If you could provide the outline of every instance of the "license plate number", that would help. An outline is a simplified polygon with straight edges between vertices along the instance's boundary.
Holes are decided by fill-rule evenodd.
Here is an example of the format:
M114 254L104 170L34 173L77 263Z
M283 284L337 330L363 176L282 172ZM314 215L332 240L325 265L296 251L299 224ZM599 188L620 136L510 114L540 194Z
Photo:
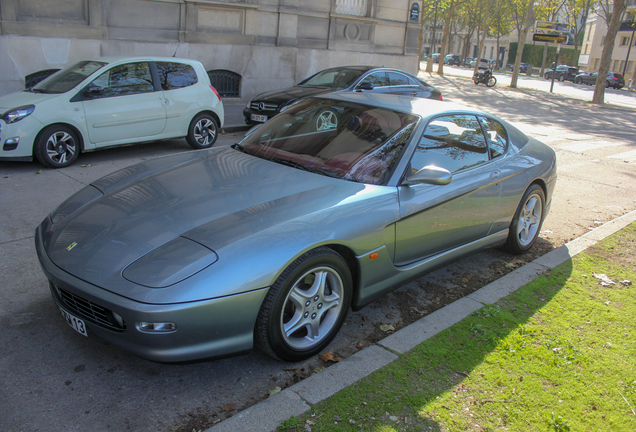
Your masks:
M75 330L82 335L87 337L88 335L86 327L84 321L71 315L61 308L60 307L60 312L69 325Z
M251 114L251 120L261 122L266 122L268 119L268 117L263 115L259 115Z

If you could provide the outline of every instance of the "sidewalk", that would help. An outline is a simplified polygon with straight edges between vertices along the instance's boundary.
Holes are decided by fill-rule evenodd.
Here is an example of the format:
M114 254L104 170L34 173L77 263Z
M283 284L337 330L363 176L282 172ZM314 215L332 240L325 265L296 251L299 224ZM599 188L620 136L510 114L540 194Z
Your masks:
M373 345L362 350L350 357L306 379L210 428L205 432L259 432L272 431L292 416L296 417L308 412L315 405L384 367L438 333L454 325L475 312L502 299L542 275L592 246L636 221L636 210L607 223L503 277L485 286L479 290L413 323Z

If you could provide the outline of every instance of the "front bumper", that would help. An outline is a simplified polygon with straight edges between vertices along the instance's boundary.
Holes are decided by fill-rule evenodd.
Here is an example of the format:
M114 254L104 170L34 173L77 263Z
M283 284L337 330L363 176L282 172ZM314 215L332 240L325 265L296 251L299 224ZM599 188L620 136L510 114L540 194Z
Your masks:
M37 133L43 125L31 115L15 123L9 124L0 119L0 161L31 161L33 156L33 145Z
M56 304L70 314L85 321L89 336L95 335L111 343L146 359L161 362L179 362L231 355L251 349L253 345L253 331L257 315L268 288L263 288L235 295L185 303L161 304L145 304L113 293L79 279L57 267L49 258L43 247L40 226L35 232L35 247L43 270L50 282L51 293ZM176 331L162 333L148 333L138 329L138 322L172 322L176 324ZM113 316L121 317L123 325L115 320ZM98 309L98 313L85 311ZM89 305L84 307L75 303Z

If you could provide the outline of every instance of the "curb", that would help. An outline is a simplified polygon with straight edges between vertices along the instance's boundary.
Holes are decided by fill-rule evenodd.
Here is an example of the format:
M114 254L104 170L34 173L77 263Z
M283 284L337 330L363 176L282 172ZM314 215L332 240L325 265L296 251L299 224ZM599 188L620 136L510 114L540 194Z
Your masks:
M271 432L292 416L299 416L311 410L311 406L326 399L400 357L396 354L403 354L440 332L450 327L485 306L495 303L548 271L636 221L636 209L605 224L574 240L546 254L472 293L422 318L336 364L260 402L208 429L204 432Z
M237 126L233 126L225 127L220 130L221 134L226 134L239 132L248 131L251 127L247 125L241 125Z

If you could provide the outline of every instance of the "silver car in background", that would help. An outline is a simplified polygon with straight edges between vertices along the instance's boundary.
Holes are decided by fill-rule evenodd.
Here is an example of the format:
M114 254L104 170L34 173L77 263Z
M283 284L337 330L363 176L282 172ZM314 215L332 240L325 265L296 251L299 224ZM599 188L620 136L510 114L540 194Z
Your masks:
M408 97L349 93L302 100L255 129L238 144L150 160L110 174L75 194L50 214L36 230L36 248L54 298L67 322L83 336L97 336L141 356L155 361L176 362L233 354L256 347L284 361L299 361L323 351L335 336L351 308L358 309L397 287L445 263L485 247L502 246L512 253L523 253L533 246L549 209L556 180L555 152L499 118L460 105Z

